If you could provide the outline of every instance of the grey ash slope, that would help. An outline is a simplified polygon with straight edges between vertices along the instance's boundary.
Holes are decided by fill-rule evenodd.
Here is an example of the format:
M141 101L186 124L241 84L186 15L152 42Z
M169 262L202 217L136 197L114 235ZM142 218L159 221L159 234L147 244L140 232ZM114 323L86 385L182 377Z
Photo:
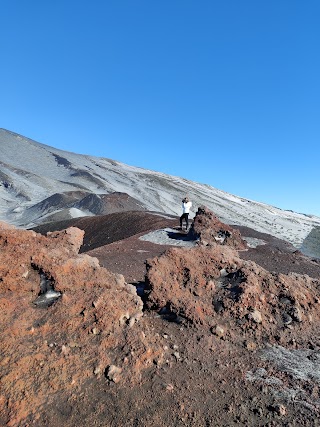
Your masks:
M180 199L187 193L192 200L195 209L201 205L205 205L216 213L223 222L250 227L261 232L265 232L288 241L298 247L315 227L320 227L320 218L279 209L275 207L238 197L209 186L177 177L128 165L109 159L72 153L50 147L4 129L0 129L0 218L17 226L29 228L45 222L84 216L109 213L126 210L144 210L161 212L173 215L180 215ZM117 197L111 195L116 192L125 193L128 203L114 211L107 209L116 203Z

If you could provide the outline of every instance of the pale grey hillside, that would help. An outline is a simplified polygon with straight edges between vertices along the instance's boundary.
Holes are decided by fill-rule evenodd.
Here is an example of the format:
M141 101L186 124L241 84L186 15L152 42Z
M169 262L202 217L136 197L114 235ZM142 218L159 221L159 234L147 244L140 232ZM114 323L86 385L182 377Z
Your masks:
M121 210L139 210L143 209L177 215L181 214L181 200L186 194L193 200L194 214L198 206L205 205L216 213L222 221L231 224L244 225L259 231L268 233L288 241L299 248L313 229L320 226L320 218L299 213L279 209L275 207L238 197L227 193L205 184L190 181L186 179L128 165L110 159L72 153L50 147L4 129L0 129L0 219L21 227L31 227L44 222L76 217L108 213L107 207L113 192L125 193L126 200Z

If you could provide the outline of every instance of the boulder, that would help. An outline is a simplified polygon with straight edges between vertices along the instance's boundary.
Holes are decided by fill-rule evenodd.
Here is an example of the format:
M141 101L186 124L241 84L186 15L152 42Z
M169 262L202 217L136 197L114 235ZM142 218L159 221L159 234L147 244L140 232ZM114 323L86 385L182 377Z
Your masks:
M234 331L239 336L261 340L263 335L275 335L289 324L286 319L289 315L294 328L319 321L319 299L320 281L307 276L290 273L289 275L272 273L264 269L252 261L245 261L239 258L237 251L227 246L216 245L195 247L190 249L180 248L173 248L158 257L147 260L146 284L149 292L147 305L151 308L169 311L186 322L195 326L204 326L213 329L217 324L227 331Z
M228 225L221 222L215 214L206 207L201 205L198 209L190 230L190 234L193 238L198 240L200 245L209 245L216 244L230 246L236 249L245 249L247 246L246 242L243 240L239 231L234 229Z

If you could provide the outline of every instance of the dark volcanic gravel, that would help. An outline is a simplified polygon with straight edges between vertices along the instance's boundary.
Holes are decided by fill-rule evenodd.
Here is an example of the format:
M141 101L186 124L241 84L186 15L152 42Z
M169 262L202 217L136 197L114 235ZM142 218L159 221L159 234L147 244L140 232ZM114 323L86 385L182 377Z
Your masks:
M267 234L258 232L247 227L233 226L241 232L242 236L257 238L265 241L265 244L260 245L255 248L250 248L246 251L240 251L239 254L242 259L251 260L255 262L267 270L273 272L287 274L291 272L299 274L306 274L311 277L318 278L320 277L320 260L313 259L304 255L291 244L282 240L276 238Z

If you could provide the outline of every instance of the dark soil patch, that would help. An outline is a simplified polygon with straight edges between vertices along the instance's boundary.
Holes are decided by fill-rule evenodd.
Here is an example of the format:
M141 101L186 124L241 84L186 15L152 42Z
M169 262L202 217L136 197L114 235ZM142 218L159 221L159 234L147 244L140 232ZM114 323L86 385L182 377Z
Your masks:
M97 248L86 253L89 255L99 259L100 265L115 273L123 274L127 282L131 283L135 282L144 281L144 278L146 270L145 263L146 259L158 256L171 246L161 245L138 239L140 236L146 233L140 233L140 234L106 245Z
M49 231L58 231L72 226L77 227L85 231L84 241L80 252L87 252L102 246L116 242L141 233L146 233L149 231L159 229L165 227L176 225L178 221L177 217L173 216L165 216L161 214L141 211L131 211L127 212L120 212L107 215L77 218L46 224L33 228L33 230L44 235Z
M247 227L233 226L240 230L241 234L245 237L251 237L264 240L267 243L260 245L255 248L248 248L248 250L239 252L240 258L247 260L252 260L267 270L271 272L287 274L291 272L299 274L306 274L317 279L320 275L320 260L316 260L304 255L292 245L285 241L276 238L267 234L258 232Z

